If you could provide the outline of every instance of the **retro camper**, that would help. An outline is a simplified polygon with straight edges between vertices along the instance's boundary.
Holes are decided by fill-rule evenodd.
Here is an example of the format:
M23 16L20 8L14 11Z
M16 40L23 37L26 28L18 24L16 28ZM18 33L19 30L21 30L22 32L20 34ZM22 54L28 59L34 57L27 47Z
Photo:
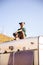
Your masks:
M0 43L0 65L39 65L39 36L37 37L30 37L23 39L20 40L20 39L16 41L17 40L15 40L8 42Z

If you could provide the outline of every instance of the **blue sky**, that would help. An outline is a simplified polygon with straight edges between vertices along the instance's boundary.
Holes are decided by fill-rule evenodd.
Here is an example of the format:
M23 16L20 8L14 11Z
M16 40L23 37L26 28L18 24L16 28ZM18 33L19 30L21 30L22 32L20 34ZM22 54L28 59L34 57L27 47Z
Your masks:
M24 21L26 23L25 26L28 38L30 36L36 36L43 35L43 1L41 0L34 0L36 1L32 0L5 0L7 1L3 0L0 0L0 33L7 34L5 35L12 36L13 32L17 31L17 30L19 27L19 22Z

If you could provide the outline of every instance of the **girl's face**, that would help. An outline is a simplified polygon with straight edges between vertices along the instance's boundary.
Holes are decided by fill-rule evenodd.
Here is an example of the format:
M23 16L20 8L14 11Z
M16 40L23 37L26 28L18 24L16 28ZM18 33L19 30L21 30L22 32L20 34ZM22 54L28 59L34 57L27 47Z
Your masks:
M24 28L24 23L20 24L21 29L23 26Z

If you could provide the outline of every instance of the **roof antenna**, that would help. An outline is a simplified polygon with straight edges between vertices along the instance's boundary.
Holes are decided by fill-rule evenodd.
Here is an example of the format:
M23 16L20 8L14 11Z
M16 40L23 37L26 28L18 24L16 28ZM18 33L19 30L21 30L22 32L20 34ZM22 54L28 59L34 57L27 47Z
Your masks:
M3 34L4 32L4 26L0 27L0 33Z

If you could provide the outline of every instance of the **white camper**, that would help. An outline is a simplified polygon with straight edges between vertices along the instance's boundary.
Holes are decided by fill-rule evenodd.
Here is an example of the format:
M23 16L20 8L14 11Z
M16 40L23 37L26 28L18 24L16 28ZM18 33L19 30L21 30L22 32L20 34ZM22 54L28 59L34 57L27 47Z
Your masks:
M40 37L39 36L37 37L31 37L20 40L17 40L16 42L16 40L8 42L2 43L0 45L0 65L39 65L39 43Z

